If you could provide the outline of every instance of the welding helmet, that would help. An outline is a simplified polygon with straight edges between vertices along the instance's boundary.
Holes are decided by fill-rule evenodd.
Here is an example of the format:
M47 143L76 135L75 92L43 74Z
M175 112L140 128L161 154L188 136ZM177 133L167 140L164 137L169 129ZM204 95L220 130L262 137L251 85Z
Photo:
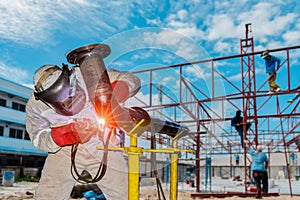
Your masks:
M83 108L86 102L86 98L85 91L80 87L76 78L75 69L74 67L70 69L64 63L62 68L55 65L45 65L36 70L34 77L34 85L35 89L34 93L36 100L40 100L56 112L63 115L67 116L71 116L76 114L80 112Z

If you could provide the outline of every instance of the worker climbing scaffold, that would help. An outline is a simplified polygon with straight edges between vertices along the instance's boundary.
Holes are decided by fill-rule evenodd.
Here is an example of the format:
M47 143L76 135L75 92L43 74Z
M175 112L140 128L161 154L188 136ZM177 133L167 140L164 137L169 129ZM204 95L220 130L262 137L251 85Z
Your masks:
M246 125L243 124L243 117L241 115L242 111L241 110L237 110L239 111L236 111L236 115L231 119L231 126L235 127L235 128L238 133L239 134L242 148L244 148L244 127L246 132L248 131L251 125L251 123L250 122L246 123Z

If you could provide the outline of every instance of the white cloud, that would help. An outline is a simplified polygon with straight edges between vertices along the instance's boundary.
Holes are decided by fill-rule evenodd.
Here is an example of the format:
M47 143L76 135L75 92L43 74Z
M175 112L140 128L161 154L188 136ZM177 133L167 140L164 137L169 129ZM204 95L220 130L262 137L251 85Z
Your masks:
M178 44L182 36L181 36L178 34L174 33L174 31L170 30L163 30L158 33L145 32L144 35L144 41L149 44L154 44L158 46L165 45L171 47L173 47Z
M178 11L178 15L179 19L184 20L185 20L188 15L188 12L185 10L182 9Z
M113 32L119 29L126 27L129 22L128 17L129 14L127 5L121 1L115 1L98 4L93 1L87 0L83 0L61 1L57 0L31 1L22 0L16 1L4 0L0 2L0 36L1 38L28 45L41 44L49 43L54 41L54 34L61 33L68 35L80 35L81 37L84 35L94 35L98 34L101 29L103 36L105 32ZM109 23L113 21L115 23Z
M218 40L220 41L217 41L214 47L214 51L218 52L222 52L222 54L231 54L229 53L233 52L233 47L237 45L233 45L231 42L223 42L222 40Z
M241 79L241 73L239 73L228 77L228 80L233 81L240 81Z
M224 38L228 38L239 37L241 34L236 30L239 30L235 27L234 22L230 15L224 14L220 14L222 15L214 15L210 16L206 23L209 27L207 33L207 39L212 40L220 39Z
M179 8L179 10L174 10L174 13L170 14L165 20L166 25L165 26L174 30L181 34L194 39L196 38L203 37L204 33L201 29L197 27L198 20L200 20L200 18L194 18L198 15L191 10L187 11L186 9ZM181 3L177 3L177 6L180 5L182 6ZM189 9L194 9L192 8L191 8Z
M3 77L5 79L16 82L23 82L28 76L28 72L24 70L19 67L16 67L8 66L5 64L1 62L0 63L0 77Z
M282 38L286 41L287 44L292 46L296 44L299 44L300 42L300 30L296 30L292 31L287 31L287 32L283 34Z
M46 20L47 12L47 6L43 12L42 7L30 1L12 1L6 0L4 1L0 1L0 34L1 38L28 44L45 39L49 33L45 30L49 29L49 21Z
M209 82L211 81L211 77L212 77L211 71L207 71L207 67L202 67L205 65L200 66L195 64L196 65L192 65L185 68L184 72L190 76L188 78L192 80L193 79L197 80L198 79L202 79Z
M189 42L182 41L178 46L178 51L177 49L176 54L181 56L182 57L186 60L189 61L199 59L200 56L204 56L203 55L199 55L199 51L195 50L195 46L190 44Z
M256 75L261 74L265 74L265 70L264 65L263 67L257 68L255 70Z
M198 45L197 42L186 36L177 31L171 30L166 30L162 29L157 33L149 32L145 32L143 38L145 43L152 45L152 46L159 47L165 50L170 51L183 58L186 60L190 61L194 61L195 59L199 60L203 58L207 58L209 56L208 55L201 46Z
M152 55L151 51L145 52L146 51L142 51L142 53L136 52L138 53L135 53L132 57L133 60L144 59L150 58Z
M243 13L239 15L238 20L241 22L251 22L253 26L253 35L258 39L268 36L280 35L291 23L293 23L297 15L294 13L289 13L281 15L280 8L280 4L273 3L269 2L259 2L258 4L254 5L250 11L246 12Z
M160 21L157 17L156 19L146 19L146 23L150 25L152 25L159 26L161 22Z
M161 85L166 85L166 83L170 83L169 82L174 80L174 78L170 76L165 76L164 78L163 76L162 82L163 84Z

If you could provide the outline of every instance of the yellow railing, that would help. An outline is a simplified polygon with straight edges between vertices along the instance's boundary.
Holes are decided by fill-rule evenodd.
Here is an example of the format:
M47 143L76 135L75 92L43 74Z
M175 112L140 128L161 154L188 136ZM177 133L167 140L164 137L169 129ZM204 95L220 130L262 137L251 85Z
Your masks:
M192 153L195 151L193 150L182 150L177 148L177 142L179 138L172 138L173 142L172 143L172 148L150 149L145 149L138 146L137 134L134 134L135 129L143 123L142 119L130 132L126 133L130 138L130 146L128 147L119 148L109 147L109 150L117 151L125 151L128 155L128 200L139 200L139 167L140 165L139 161L139 157L143 152L162 153L171 153L170 180L170 200L177 200L177 194L178 190L177 186L178 178L178 153L182 151ZM104 146L97 146L97 149L103 150Z

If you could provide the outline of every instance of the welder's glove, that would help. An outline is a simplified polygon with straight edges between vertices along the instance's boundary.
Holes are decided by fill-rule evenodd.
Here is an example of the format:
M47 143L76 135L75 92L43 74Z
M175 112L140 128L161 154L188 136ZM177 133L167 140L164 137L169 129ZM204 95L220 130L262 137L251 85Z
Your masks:
M90 119L83 119L85 120L76 121L72 123L65 125L57 127L52 127L51 130L51 135L54 141L57 145L62 147L63 146L71 145L77 143L84 143L88 141L91 137L92 136L96 134L100 134L100 130L97 128L96 123L92 123Z

